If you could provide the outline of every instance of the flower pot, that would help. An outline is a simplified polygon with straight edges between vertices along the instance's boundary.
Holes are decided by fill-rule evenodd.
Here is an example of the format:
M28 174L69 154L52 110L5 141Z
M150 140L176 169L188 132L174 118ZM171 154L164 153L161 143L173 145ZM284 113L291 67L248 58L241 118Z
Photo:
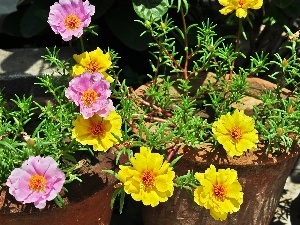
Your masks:
M174 167L175 171L179 175L186 174L187 170L192 170L195 172L204 172L211 164L215 165L217 169L231 167L229 168L237 170L238 176L243 189L244 195L243 202L239 211L229 215L225 221L216 221L210 215L208 210L195 204L192 197L183 189L175 189L174 195L165 203L161 203L154 208L146 206L142 209L144 225L154 225L158 224L173 225L193 224L210 225L269 225L273 217L283 190L286 180L299 156L299 146L294 145L290 153L281 152L276 156L266 155L263 146L258 150L252 153L248 153L242 157L228 158L223 148L217 149L217 154L215 151L210 152L212 145L205 145L196 150L185 147L181 150L184 156Z
M243 156L231 158L227 156L225 150L220 146L212 151L212 144L198 145L196 150L186 146L179 149L179 153L185 155L175 164L174 169L177 175L184 175L189 170L203 173L212 163L218 169L222 169L229 168L237 170L239 181L242 186L244 194L243 202L239 211L229 215L225 221L217 221L213 219L208 210L196 204L186 190L175 188L174 195L165 202L155 207L144 206L142 210L144 225L164 224L169 225L197 224L206 225L269 225L273 217L283 190L286 180L292 169L300 153L299 145L295 143L289 153L286 153L284 149L271 155L266 153L266 147L264 143L260 143L256 152L246 152ZM248 94L245 98L241 99L242 104L234 104L233 107L244 110L247 115L253 115L253 107L264 103L257 98L266 90L273 90L277 85L259 78L246 78L249 85ZM195 93L199 86L204 86L209 82L214 83L215 81L211 73L206 73L198 79L193 80L192 85L191 93ZM168 90L174 99L179 99L181 90L176 87L176 83ZM135 89L135 94L143 98L146 89L149 88L150 83ZM283 88L282 97L287 98L291 92ZM155 126L151 126L151 117L149 121L145 121L145 125L151 127L155 133ZM134 132L143 136L137 129L133 129ZM203 115L208 119L211 115ZM151 102L151 98L145 100Z
M41 210L36 209L32 204L23 205L23 204L16 201L8 192L6 186L1 190L0 201L0 225L22 225L26 224L35 225L47 224L68 225L80 225L84 224L93 225L109 225L111 220L112 212L110 205L111 197L114 190L114 184L116 180L113 176L100 172L104 169L112 169L115 165L115 156L111 150L106 153L95 153L96 158L92 157L89 162L87 161L81 161L82 165L78 170L81 175L82 182L74 181L66 185L68 192L61 194L66 205L62 208L57 207L54 202L48 202L45 208ZM86 155L80 158L89 158Z

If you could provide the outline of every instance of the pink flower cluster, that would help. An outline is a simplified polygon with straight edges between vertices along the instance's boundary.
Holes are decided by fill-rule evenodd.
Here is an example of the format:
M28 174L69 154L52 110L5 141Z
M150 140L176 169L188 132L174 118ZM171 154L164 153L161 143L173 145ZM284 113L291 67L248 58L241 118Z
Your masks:
M6 184L9 188L9 193L14 196L16 200L25 203L34 203L35 207L41 209L46 206L46 202L54 199L61 190L65 181L65 174L61 170L57 168L59 166L52 157L31 156L28 160L24 161L21 168L16 168L12 171L10 176L9 176Z
M80 111L83 117L86 119L93 116L95 112L102 117L108 116L109 112L115 109L112 100L107 98L111 96L110 83L106 80L105 80L102 74L97 72L93 73L86 72L76 77L69 82L69 86L66 90L65 94L67 98L73 101L76 105L80 107Z
M92 117L95 113L102 117L108 116L109 112L115 109L112 102L109 98L111 94L110 86L109 82L104 79L102 74L97 72L93 73L86 72L74 78L70 82L65 94L67 98L73 101L76 105L80 107L80 112L85 119ZM55 3L50 8L50 14L49 12L48 22L55 33L61 35L63 40L68 41L72 39L72 36L79 37L83 34L83 28L88 27L91 21L91 17L95 12L95 7L90 4L88 0L84 2L81 0L58 0L60 1Z

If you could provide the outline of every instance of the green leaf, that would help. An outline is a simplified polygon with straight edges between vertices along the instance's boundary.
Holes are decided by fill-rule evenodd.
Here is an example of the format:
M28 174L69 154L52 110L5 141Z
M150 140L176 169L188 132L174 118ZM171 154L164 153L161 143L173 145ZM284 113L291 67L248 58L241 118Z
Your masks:
M3 146L9 148L7 149L15 150L15 147L4 141L0 141L0 147L2 145Z
M120 204L119 202L120 206L119 211L121 215L123 209L125 196L125 192L123 188L117 188L114 192L111 199L111 201L110 205L112 209L113 207L117 196L120 196Z
M76 164L77 162L76 158L72 155L67 153L68 152L64 152L63 155L64 158Z
M65 205L63 200L61 196L60 195L59 193L54 200L54 201L57 205L59 208L63 208Z
M182 155L177 157L173 160L172 161L170 164L171 167L173 167L182 157Z
M170 7L168 0L133 0L133 7L137 15L143 19L151 21L155 21L161 19L162 16L167 12L169 7Z
M118 175L119 174L112 170L102 170L103 173L107 173L112 175L118 179L119 179Z

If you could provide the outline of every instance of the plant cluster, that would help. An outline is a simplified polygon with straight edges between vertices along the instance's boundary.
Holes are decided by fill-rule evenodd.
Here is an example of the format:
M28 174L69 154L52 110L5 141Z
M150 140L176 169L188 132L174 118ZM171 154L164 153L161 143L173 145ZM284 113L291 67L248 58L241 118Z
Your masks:
M6 108L2 96L0 114L0 141L2 161L1 168L1 181L6 183L10 193L19 201L26 203L34 202L36 207L43 208L47 200L60 199L59 193L65 183L81 178L74 172L77 162L74 154L79 151L100 151L104 152L115 146L119 171L102 171L113 174L119 181L112 197L112 205L117 196L121 197L121 212L125 193L131 195L133 199L154 207L172 196L175 188L184 188L190 193L197 204L209 210L212 217L217 220L225 220L229 214L237 212L243 202L243 192L236 169L217 169L213 164L203 172L189 170L187 174L180 176L175 173L174 166L182 157L178 152L181 147L188 146L195 148L204 143L214 143L213 152L218 145L222 145L228 157L239 157L248 152L253 152L264 146L266 153L275 155L292 149L293 145L299 145L299 125L300 110L299 101L300 65L298 57L298 31L294 33L286 26L286 32L288 56L282 57L279 53L275 54L275 60L268 60L268 54L258 51L247 59L240 46L248 38L244 28L245 24L252 27L253 11L263 7L263 0L244 0L238 1L218 0L222 8L219 12L237 25L237 34L223 37L216 32L217 25L208 20L199 24L188 22L189 4L187 0L163 0L153 5L133 3L133 7L140 19L136 21L146 30L140 35L150 35L153 41L149 45L149 61L153 72L147 76L152 80L142 89L135 90L118 76L122 73L117 64L119 57L111 48L103 50L98 47L91 51L86 51L83 40L87 32L97 35L91 24L91 17L95 12L95 7L87 1L61 0L50 7L48 22L54 32L60 35L65 42L78 38L81 45L80 54L73 54L73 60L64 61L60 59L56 48L51 51L47 48L48 54L43 57L57 68L53 73L41 76L39 84L54 96L54 104L49 103L45 106L32 102L32 98L12 100L15 106L10 109ZM251 95L251 88L248 79L262 73L268 73L270 67L276 67L276 71L268 74L274 86L259 93L258 104L251 105L250 113L240 108L245 97ZM26 132L26 125L38 109L40 122L29 136ZM181 25L177 26L168 12L174 10L181 19ZM250 60L250 66L246 68L236 66L236 60ZM20 190L25 192L21 196L17 194ZM119 160L125 155L128 160Z

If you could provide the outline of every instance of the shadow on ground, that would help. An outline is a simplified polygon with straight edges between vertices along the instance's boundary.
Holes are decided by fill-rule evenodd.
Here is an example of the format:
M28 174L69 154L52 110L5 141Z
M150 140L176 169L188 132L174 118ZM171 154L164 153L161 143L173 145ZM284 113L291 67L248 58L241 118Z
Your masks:
M141 208L142 207L141 202L137 202L128 196L125 197L125 201L124 208L122 214L119 213L119 208L117 207L114 209L110 225L120 225L124 224L129 225L143 225L142 219ZM115 205L116 206L118 203L115 204Z
M300 157L294 167L294 168L286 182L285 187L272 222L270 225L300 225L300 171Z
M300 223L300 195L299 193L298 197L291 202L290 210L291 216L290 214L291 221L291 225L299 225Z
M270 225L300 225L300 193L297 198L293 199L284 199L284 193L283 195L283 200L280 201L275 215L272 222L271 221Z

